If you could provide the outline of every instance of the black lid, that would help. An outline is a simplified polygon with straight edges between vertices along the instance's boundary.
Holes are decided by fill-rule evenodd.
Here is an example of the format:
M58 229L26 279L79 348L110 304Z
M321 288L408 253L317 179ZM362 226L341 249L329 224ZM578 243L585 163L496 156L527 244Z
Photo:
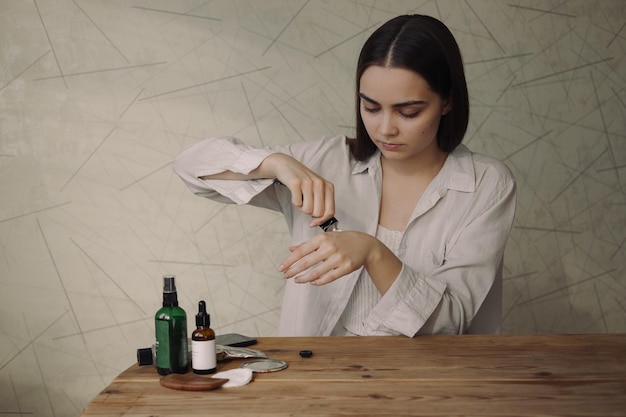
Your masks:
M206 304L203 300L198 302L198 312L196 316L196 326L199 327L206 327L206 328L210 327L210 316L206 311Z
M140 366L147 365L152 365L153 363L153 355L152 348L140 348L138 349L137 350L137 361Z

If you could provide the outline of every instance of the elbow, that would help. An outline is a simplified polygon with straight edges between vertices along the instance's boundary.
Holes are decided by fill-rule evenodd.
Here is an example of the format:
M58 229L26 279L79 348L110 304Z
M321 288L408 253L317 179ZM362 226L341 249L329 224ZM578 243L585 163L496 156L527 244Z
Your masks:
M468 325L467 319L462 301L446 290L443 294L439 303L430 316L416 334L415 336L424 335L432 335L436 334L443 335L448 335L463 334Z
M184 178L186 175L185 167L189 165L185 162L184 153L185 152L183 152L176 157L172 163L171 167L172 167L173 172L177 174L179 177Z

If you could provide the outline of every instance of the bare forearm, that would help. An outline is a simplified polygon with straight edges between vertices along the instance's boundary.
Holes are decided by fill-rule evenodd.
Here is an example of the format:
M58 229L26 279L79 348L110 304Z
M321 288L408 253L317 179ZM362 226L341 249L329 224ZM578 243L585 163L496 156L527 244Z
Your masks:
M400 273L402 268L402 262L381 242L377 239L372 237L373 241L369 254L364 265L375 286L383 296L394 282L397 277Z

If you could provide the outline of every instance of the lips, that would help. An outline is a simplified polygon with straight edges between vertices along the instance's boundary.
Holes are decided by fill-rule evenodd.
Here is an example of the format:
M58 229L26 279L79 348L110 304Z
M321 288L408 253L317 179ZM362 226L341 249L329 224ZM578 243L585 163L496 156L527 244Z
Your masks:
M386 150L395 151L393 150L398 150L401 146L400 144L396 144L384 142L380 142L382 147Z

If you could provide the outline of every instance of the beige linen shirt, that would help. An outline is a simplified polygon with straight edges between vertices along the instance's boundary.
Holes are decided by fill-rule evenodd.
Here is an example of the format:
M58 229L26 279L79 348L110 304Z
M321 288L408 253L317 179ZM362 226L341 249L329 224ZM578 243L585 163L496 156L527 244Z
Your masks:
M496 333L500 332L503 254L515 213L515 182L507 167L495 159L472 152L461 143L447 158L444 166L425 191L415 208L402 237L398 256L403 263L402 270L391 287L368 314L359 335L403 335L412 337L418 334ZM271 179L239 181L229 180L204 180L199 178L227 170L246 174L258 167L263 159L276 151L289 154L335 185L336 215L342 230L353 230L375 235L378 223L382 173L379 152L364 162L352 160L344 135L333 138L287 145L273 149L254 148L235 138L223 137L206 139L184 150L174 162L174 170L195 194L226 203L249 204L283 212L295 245L307 241L322 230L309 227L310 217L292 206L290 192L285 186ZM286 283L278 334L282 336L314 336L331 334L347 304L359 275L368 273L362 268L329 284L321 286L298 284L289 279Z

